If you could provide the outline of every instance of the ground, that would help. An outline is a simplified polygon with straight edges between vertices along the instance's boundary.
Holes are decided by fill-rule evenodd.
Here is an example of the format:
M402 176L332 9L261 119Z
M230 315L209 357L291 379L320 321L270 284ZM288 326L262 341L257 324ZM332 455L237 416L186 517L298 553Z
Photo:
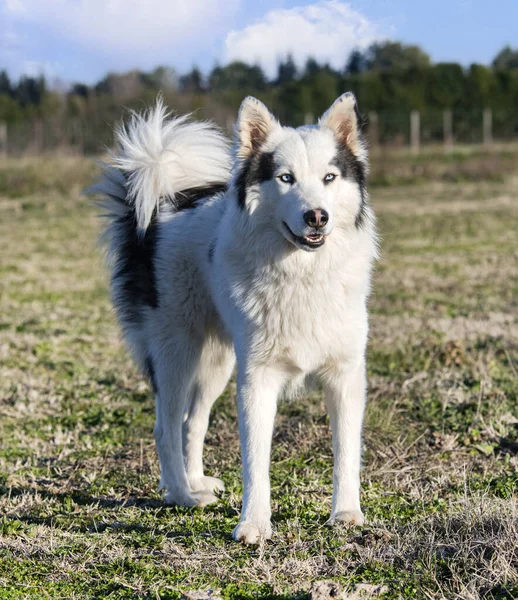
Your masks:
M222 478L228 486L219 503L205 510L165 507L157 490L159 471L153 438L154 406L148 383L136 372L122 344L107 293L107 276L96 242L99 226L96 208L79 191L95 175L96 167L83 158L12 159L0 163L0 598L281 598L381 597L388 598L518 598L518 416L516 393L518 381L518 250L516 238L518 178L469 173L435 182L417 177L388 182L389 167L372 190L372 201L379 218L382 252L371 301L371 336L368 355L369 389L361 499L367 521L364 527L332 529L325 524L330 512L332 461L329 425L318 388L296 401L280 405L271 460L274 538L256 549L233 543L230 534L238 519L241 499L240 459L233 383L216 405L207 441L206 472Z

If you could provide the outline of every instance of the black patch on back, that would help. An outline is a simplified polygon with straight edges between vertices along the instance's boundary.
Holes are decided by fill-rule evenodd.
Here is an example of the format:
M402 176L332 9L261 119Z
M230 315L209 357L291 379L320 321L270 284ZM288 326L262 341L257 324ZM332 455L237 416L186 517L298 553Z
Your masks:
M131 210L128 214L118 220L120 240L119 251L113 274L112 281L122 280L122 285L118 288L116 302L123 323L141 324L142 320L142 313L141 309L144 305L156 309L159 305L159 301L155 273L155 259L158 223L156 211L153 216L150 224L143 235L138 232L135 213ZM178 193L175 198L174 207L175 212L195 208L200 205L199 201L227 190L227 183L216 183L184 190Z
M366 216L366 188L367 184L366 167L353 153L347 145L340 145L339 150L335 158L332 162L339 170L342 178L349 178L354 180L359 185L361 197L360 207L355 219L355 225L358 230L363 226Z
M174 203L176 212L197 207L200 200L227 191L228 187L227 183L216 183L203 186L196 187L181 191L176 194Z
M119 219L119 232L121 236L118 256L113 273L113 281L121 279L122 285L118 292L117 305L120 309L122 322L140 323L142 316L140 310L142 306L148 306L154 308L158 308L158 294L156 286L154 267L154 258L156 249L157 231L157 221L155 215L143 236L138 234L135 216L133 212Z
M247 189L255 185L272 179L275 170L275 166L273 152L265 152L250 157L244 162L236 179L236 185L238 205L243 209L246 204Z
M146 375L149 379L152 385L153 392L156 394L158 393L158 389L156 379L155 371L153 363L151 356L148 355L145 360L145 364L144 366Z

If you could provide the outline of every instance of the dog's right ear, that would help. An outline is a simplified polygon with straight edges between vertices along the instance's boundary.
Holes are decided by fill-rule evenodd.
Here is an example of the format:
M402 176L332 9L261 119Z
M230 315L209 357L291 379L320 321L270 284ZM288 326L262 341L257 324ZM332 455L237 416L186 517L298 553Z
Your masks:
M243 101L239 110L236 127L236 131L239 143L239 154L241 158L246 159L259 150L266 140L272 130L279 126L278 122L263 103L252 96L248 96Z
M350 148L355 155L361 155L364 150L361 138L360 125L360 117L355 96L350 92L341 95L324 114L319 121L319 126L331 129L340 143Z

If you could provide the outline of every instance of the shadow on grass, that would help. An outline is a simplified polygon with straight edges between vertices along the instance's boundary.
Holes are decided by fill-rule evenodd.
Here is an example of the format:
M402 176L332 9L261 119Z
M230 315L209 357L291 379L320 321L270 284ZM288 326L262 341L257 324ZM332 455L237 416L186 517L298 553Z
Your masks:
M58 513L47 516L40 516L28 514L15 514L3 516L5 527L9 530L9 523L24 523L28 525L41 525L62 528L64 524L62 520L65 516L69 528L72 520L80 532L101 533L107 530L126 532L151 533L156 531L161 517L170 515L180 517L199 514L201 510L197 507L179 507L167 504L161 500L148 497L135 497L124 499L116 499L99 496L95 496L79 491L65 492L52 492L40 489L8 488L0 486L0 496L8 494L12 498L18 496L39 496L44 499L59 501ZM100 509L114 509L137 508L143 512L152 511L156 522L148 526L133 522L129 523L117 520L96 520L89 517L86 522L83 515L72 512L74 504L80 506L98 507ZM182 531L168 531L163 534L168 538L217 537L230 542L232 538L230 533L210 527L210 532L188 530ZM211 521L219 517L222 521L236 518L238 511L229 506L221 505L213 507L210 515Z

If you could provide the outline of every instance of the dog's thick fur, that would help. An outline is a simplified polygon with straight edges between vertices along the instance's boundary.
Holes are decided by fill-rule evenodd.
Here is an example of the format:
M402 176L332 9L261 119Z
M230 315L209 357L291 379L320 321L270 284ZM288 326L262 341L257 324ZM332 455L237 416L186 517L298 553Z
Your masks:
M112 290L116 311L136 361L151 380L156 397L156 441L161 467L161 483L167 503L204 506L218 500L214 492L223 489L222 481L203 474L202 451L212 405L227 385L237 359L238 406L245 492L241 520L234 531L234 538L250 544L271 536L269 458L277 401L282 392L311 374L321 378L333 434L334 470L331 520L363 524L359 495L362 422L366 395L365 356L368 327L366 302L369 293L372 263L376 256L375 226L366 191L367 156L354 95L344 93L314 126L295 129L281 126L262 103L250 96L243 101L238 117L234 155L223 135L211 125L168 116L162 104L144 115L136 115L118 133L119 151L94 190L104 195L109 220L105 235L113 265Z

